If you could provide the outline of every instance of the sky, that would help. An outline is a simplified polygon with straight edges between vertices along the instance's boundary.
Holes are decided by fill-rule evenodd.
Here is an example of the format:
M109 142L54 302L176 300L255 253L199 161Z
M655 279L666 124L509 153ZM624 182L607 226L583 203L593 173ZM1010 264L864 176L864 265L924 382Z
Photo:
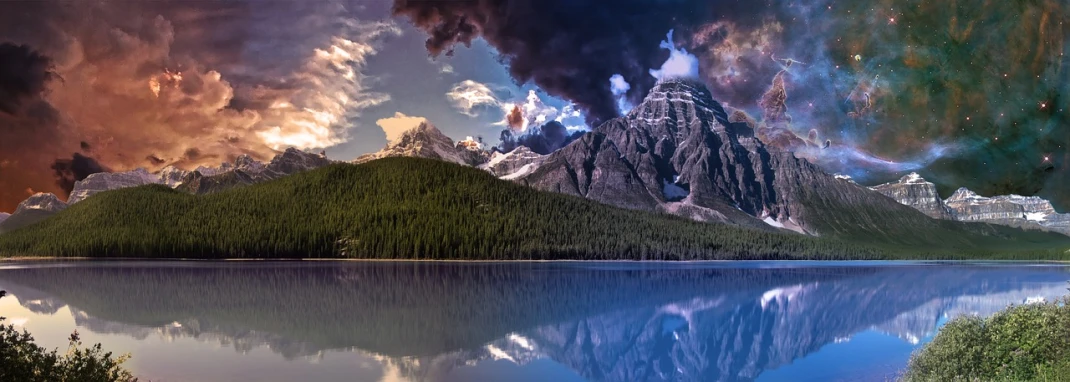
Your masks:
M1070 58L1070 3L1060 0L961 1L881 0L872 1L674 0L291 0L106 0L100 1L6 0L0 20L0 211L9 211L33 192L52 192L64 198L75 182L94 172L216 165L245 153L263 161L289 146L324 152L332 159L347 160L379 149L402 130L428 121L456 140L472 136L506 149L523 143L540 152L552 152L586 130L628 111L664 76L694 76L705 82L717 100L764 126L803 139L830 143L827 149L767 142L772 149L794 150L831 172L849 174L866 185L890 180L915 170L937 184L945 197L960 186L986 195L1015 193L1050 198L1060 210L1070 209L1066 164L1070 163Z

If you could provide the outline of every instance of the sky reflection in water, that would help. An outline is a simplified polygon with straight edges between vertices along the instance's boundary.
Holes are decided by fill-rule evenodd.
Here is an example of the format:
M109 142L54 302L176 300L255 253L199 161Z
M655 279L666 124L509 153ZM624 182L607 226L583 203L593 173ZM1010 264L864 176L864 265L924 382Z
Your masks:
M0 267L0 287L14 296L0 300L0 315L24 327L48 347L64 346L68 334L77 327L86 343L102 342L109 351L133 353L130 366L141 376L157 381L556 381L885 381L903 368L911 351L928 341L948 318L963 314L991 314L1007 305L1066 295L1070 271L1066 265L1027 266L1013 263L812 263L755 262L741 263L351 263L317 262L226 263L94 262L57 264L10 263Z

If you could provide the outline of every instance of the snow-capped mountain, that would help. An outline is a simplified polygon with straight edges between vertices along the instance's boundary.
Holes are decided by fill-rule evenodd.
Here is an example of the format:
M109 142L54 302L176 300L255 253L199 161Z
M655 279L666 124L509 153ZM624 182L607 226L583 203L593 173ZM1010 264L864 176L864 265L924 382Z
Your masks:
M182 183L182 179L189 174L189 171L183 170L170 165L157 172L161 183L173 188L176 187Z
M23 201L14 213L0 220L0 232L7 232L43 220L51 215L101 192L151 184L162 184L192 193L209 193L233 187L270 180L324 166L333 163L322 153L318 154L303 152L292 147L275 156L269 163L260 162L247 155L238 156L233 163L225 162L217 167L208 167L202 166L193 171L187 171L169 166L153 174L142 168L131 171L93 174L83 180L76 182L67 202L60 200L56 195L48 193L38 193Z
M144 185L149 184L158 184L163 183L161 176L151 174L146 170L141 167L135 170L124 172L100 173L92 174L84 180L75 182L74 187L68 199L68 204L72 205L100 192Z
M235 187L252 184L275 179L328 165L334 163L322 153L317 154L302 151L295 148L290 148L277 155L267 164L256 160L247 155L242 155L236 158L234 163L223 163L219 168L209 168L202 173L200 168L185 175L176 187L177 189L196 194L202 194L216 192Z
M496 176L503 179L514 179L532 173L545 160L546 156L534 152L529 148L525 146L519 146L515 149L507 153L495 152L487 163L481 167Z
M469 142L458 145L450 138L445 135L437 128L429 123L422 123L417 126L404 132L378 152L362 155L352 162L358 164L365 163L373 160L391 157L414 157L435 159L464 165L477 166L487 161L483 151L470 149Z
M926 180L916 173L910 173L897 181L876 186L869 188L896 200L905 205L913 207L933 218L940 219L955 220L951 210L940 197L934 184Z
M1042 229L1070 235L1070 214L1062 214L1057 212L1049 201L1036 196L1028 197L1017 195L1009 195L985 197L965 188L960 188L947 199L940 199L934 184L927 181L915 172L905 176L898 181L875 186L870 188L906 205L913 207L934 218L967 222L983 222L1022 228Z
M856 184L839 179L788 152L769 150L746 122L734 122L721 104L715 101L707 88L698 81L673 79L659 83L640 104L625 116L608 121L569 145L549 155L537 170L517 180L536 188L580 196L626 208L668 212L695 220L721 222L766 229L781 228L816 235L833 234L856 230L879 230L887 224L921 227L936 225L914 211Z
M43 220L50 216L67 208L68 204L61 200L55 195L51 193L38 193L31 196L19 204L15 212L3 219L0 219L0 233L12 231L27 225L33 224Z
M19 204L15 212L11 215L14 216L24 212L31 211L59 212L67 208L68 204L61 200L55 195L51 193L36 193Z

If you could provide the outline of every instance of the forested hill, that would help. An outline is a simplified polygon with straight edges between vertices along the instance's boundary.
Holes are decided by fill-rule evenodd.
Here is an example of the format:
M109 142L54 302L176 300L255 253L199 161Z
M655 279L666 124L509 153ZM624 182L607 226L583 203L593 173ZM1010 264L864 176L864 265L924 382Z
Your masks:
M710 259L832 259L889 257L898 254L884 248L789 233L772 233L719 224L700 223L666 215L615 208L576 197L535 190L498 179L484 171L439 161L413 158L387 158L360 165L338 164L272 181L206 195L191 195L156 185L102 192L44 221L0 236L0 256L211 258L323 258L500 260L523 259L645 259L669 260ZM962 248L943 248L959 253Z

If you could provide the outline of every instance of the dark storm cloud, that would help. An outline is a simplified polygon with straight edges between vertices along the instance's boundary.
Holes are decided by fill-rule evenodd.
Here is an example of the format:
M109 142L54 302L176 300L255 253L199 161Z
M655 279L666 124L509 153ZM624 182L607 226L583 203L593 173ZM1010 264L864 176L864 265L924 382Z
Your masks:
M0 112L11 114L17 113L26 99L37 98L45 91L46 84L55 76L52 63L50 59L26 45L17 45L9 43L0 43Z
M74 153L70 159L59 159L54 162L51 167L55 180L57 186L64 190L65 194L70 194L74 187L75 182L86 179L90 175L110 171L95 159L84 155L80 153Z
M549 94L568 99L587 112L588 124L593 126L618 115L617 101L611 91L609 78L618 73L632 86L625 96L633 103L640 100L656 82L649 71L662 65L668 57L668 52L658 46L668 31L675 28L678 36L721 10L723 1L693 0L624 0L609 2L598 0L396 0L393 7L395 15L405 16L429 35L426 46L431 55L450 54L457 44L469 44L476 38L482 37L497 49L513 78L520 83L533 82Z
M530 129L518 137L512 130L507 129L502 131L500 136L501 142L499 149L503 152L510 152L520 146L526 146L534 152L543 155L549 154L569 144L583 135L584 131L577 131L569 132L563 124L557 121L551 121L540 127L535 127Z

